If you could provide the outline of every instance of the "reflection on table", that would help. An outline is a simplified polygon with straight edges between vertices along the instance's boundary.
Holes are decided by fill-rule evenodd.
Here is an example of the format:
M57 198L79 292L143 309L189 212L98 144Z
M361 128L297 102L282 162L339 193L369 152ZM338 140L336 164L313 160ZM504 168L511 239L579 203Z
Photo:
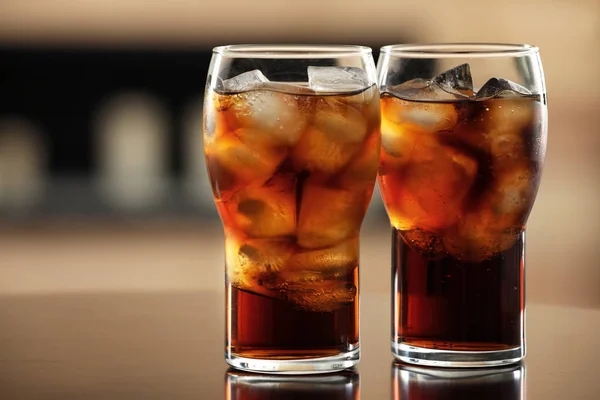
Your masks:
M229 369L225 376L225 400L291 400L300 399L323 400L360 400L360 376L356 370L352 369L333 374L296 376L288 375L261 375Z
M393 400L448 400L453 399L520 400L524 400L525 376L525 366L519 364L505 367L478 369L442 369L413 366L402 364L393 364L392 371Z

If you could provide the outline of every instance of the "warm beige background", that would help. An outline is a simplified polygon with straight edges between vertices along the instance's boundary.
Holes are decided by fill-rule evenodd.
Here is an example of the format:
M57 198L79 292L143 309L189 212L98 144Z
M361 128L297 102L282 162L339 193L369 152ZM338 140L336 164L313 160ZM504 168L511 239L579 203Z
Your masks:
M414 41L481 41L531 43L539 46L545 69L549 102L550 127L547 163L543 182L528 228L528 301L600 307L600 215L599 206L600 96L598 92L600 28L600 1L561 1L429 1L423 0L350 2L346 0L266 1L165 1L47 0L41 1L1 0L0 5L0 40L15 43L75 43L88 45L117 44L191 46L237 42L296 40L349 41L366 44L410 39ZM59 224L42 223L0 233L0 292L12 294L67 291L195 289L220 286L222 282L222 248L219 228L168 222L158 226L114 227L88 221L63 221ZM364 231L362 269L363 290L387 293L389 276L389 234L384 226L370 226Z

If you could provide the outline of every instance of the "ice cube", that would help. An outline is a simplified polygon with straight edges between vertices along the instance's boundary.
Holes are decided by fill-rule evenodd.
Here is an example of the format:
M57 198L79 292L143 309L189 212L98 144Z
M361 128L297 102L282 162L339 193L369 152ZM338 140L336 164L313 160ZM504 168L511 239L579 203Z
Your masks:
M355 237L330 248L296 252L285 265L284 269L278 272L278 279L272 288L287 291L299 291L314 290L316 285L321 285L324 281L337 280L346 280L358 265L358 254L359 246L358 237ZM273 285L270 281L267 285Z
M449 130L456 126L461 117L462 105L457 105L449 103L408 101L397 98L387 97L382 100L382 118L396 124L403 124L408 123L420 126L427 131L434 132L438 131ZM424 98L431 100L427 94L422 93ZM436 92L443 92L441 89L437 88Z
M388 88L389 92L397 97L408 100L433 101L442 101L463 100L467 99L473 95L473 86L470 72L470 68L468 64L463 64L444 72L429 80L418 78L413 79L392 87Z
M432 82L429 80L420 78L416 78L397 85L389 87L388 92L402 99L413 99L421 97L424 97L430 87Z
M433 78L432 81L445 91L458 97L462 97L466 96L469 97L473 95L473 84L469 64L465 63L444 72Z
M367 121L363 114L352 107L334 98L320 98L315 105L314 118L311 125L303 135L292 152L292 156L294 163L298 169L304 169L310 171L319 171L329 174L339 171L358 152L368 130Z
M309 84L311 88L318 92L322 92L339 93L357 91L368 87L374 84L369 78L363 69L355 67L349 67L329 66L325 67L309 66L307 69Z
M384 117L381 124L382 146L385 153L391 157L385 159L387 164L389 162L396 168L406 163L410 160L410 156L418 141L419 135L428 133L411 123L399 124L395 124Z
M478 167L477 161L457 149L443 145L434 138L425 135L420 138L419 143L413 152L411 160L404 170L404 185L427 215L423 223L427 221L425 226L419 225L426 229L430 228L437 229L450 226L460 217L464 200L474 182Z
M494 172L495 179L491 186L482 196L477 207L469 210L455 229L448 233L444 239L447 250L457 258L466 261L481 261L492 257L496 254L507 249L513 245L517 239L519 233L523 230L528 214L532 207L534 198L534 188L533 177L526 163L521 163L513 166L511 171Z
M539 120L541 114L538 108L539 103L526 98L497 98L488 100L484 103L486 108L484 112L485 120L484 129L489 132L488 135L505 134L524 135L524 131L533 126L536 121L536 116Z
M479 212L474 212L466 215L466 216L455 229L447 231L444 235L443 242L446 249L453 257L461 261L474 262L480 262L493 257L499 253L511 247L516 241L521 230L517 228L513 230L508 229L504 230L497 228L493 215Z
M234 194L226 205L238 228L251 237L272 237L293 235L296 229L296 179L294 174L284 174L275 176L263 185L249 186Z
M525 154L526 148L524 140L521 135L510 132L496 132L496 134L492 135L489 139L491 153L495 170L502 170L513 167L515 163L522 161L526 161L526 156Z
M498 230L515 229L525 224L527 214L532 207L533 199L533 192L535 185L534 176L530 170L526 160L522 160L519 164L515 163L510 167L506 166L501 170L494 171L496 178L489 191L484 197L484 203L489 209L485 211L494 215L493 219Z
M279 297L280 293L275 290L269 290L269 286L278 279L277 274L282 269L293 252L293 248L290 242L283 240L253 239L244 241L230 234L226 234L226 263L227 277L230 283L237 288L272 297Z
M334 140L345 143L360 143L366 135L368 123L363 113L339 100L334 97L320 97L315 106L313 121L313 126L325 133Z
M368 190L370 193L373 189L378 170L381 144L381 133L377 130L371 133L355 156L350 161L340 174L334 179L340 187L357 190Z
M329 247L349 238L357 236L366 212L367 202L363 195L349 191L323 187L307 182L303 190L299 216L297 234L298 244L305 248L320 248Z
M258 88L269 81L263 74L260 70L256 69L254 70L248 71L229 79L223 80L221 85L224 92L237 93L246 91Z
M207 162L207 166L215 194L221 199L220 192L234 190L241 185L260 184L268 180L273 174L286 156L285 152L267 147L256 147L252 148L245 144L236 136L232 134L226 134L205 143L205 154Z
M401 235L407 245L409 246L423 257L429 260L433 260L440 259L448 255L442 241L442 237L438 234L430 232L418 228L406 231L401 231Z
M251 129L254 134L247 139L260 145L279 146L294 146L305 129L312 109L310 104L310 99L291 94L282 93L269 90L253 90L231 96L232 100L228 110L228 121L233 128Z
M313 172L322 172L327 174L331 174L340 170L343 166L347 164L355 152L358 151L358 146L347 146L333 139L324 132L313 127L309 127L303 135L296 147L292 151L292 159L295 167L299 170L305 170Z
M477 100L481 100L499 97L515 97L531 95L533 93L526 88L509 80L502 78L491 78L481 87L477 93L476 98Z
M287 292L287 299L300 308L308 311L317 312L331 312L336 310L349 303L356 302L357 290L356 285L347 283L345 281L331 280L322 280L311 284L311 285L300 290Z
M385 170L381 170L379 176L379 183L384 203L389 216L391 225L395 228L401 230L410 230L419 227L432 227L434 230L439 225L436 221L430 222L429 216L418 203L414 195L403 187L404 182L401 175L394 173L387 174ZM381 168L385 168L385 163Z
M358 259L359 245L358 236L344 241L332 247L298 252L291 257L283 273L288 275L290 281L295 281L294 275L301 272L317 272L325 274L345 274L353 270L358 264Z
M427 231L436 232L452 225L461 217L464 201L475 179L477 172L477 162L469 156L454 148L446 146L440 143L431 135L421 135L411 154L411 159L396 172L385 174L386 164L381 165L382 171L380 181L384 193L392 192L393 196L384 196L384 200L389 213L392 225L401 230L408 230L419 228Z
M527 161L529 149L526 142L529 135L534 132L541 120L541 114L536 107L539 103L527 98L494 98L482 102L481 118L476 123L478 135L471 135L471 141L482 140L478 148L491 153L495 171L510 169L516 164Z

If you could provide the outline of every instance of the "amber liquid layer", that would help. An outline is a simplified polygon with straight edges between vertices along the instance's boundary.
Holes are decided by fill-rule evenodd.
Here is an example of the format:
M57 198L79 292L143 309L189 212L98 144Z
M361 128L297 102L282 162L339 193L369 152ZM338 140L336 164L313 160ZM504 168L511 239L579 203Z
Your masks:
M337 309L326 312L319 312L302 309L290 302L283 300L250 293L228 285L228 311L227 320L231 341L229 351L239 357L269 359L296 359L335 356L356 348L359 342L358 309L358 300L341 304ZM358 285L358 268L346 277L349 285Z
M463 262L450 257L434 260L428 260L412 249L405 243L398 230L393 231L393 278L392 289L396 298L393 311L394 322L392 338L398 342L420 347L444 350L473 351L488 351L515 348L522 345L524 334L524 234L520 235L519 239L513 246L489 259L479 262Z

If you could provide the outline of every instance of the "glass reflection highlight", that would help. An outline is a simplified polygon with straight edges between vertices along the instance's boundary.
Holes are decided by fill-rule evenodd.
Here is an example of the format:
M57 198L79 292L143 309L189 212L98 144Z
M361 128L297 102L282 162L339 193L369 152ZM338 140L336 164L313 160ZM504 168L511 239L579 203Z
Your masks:
M294 400L299 399L322 400L360 400L360 378L358 372L353 369L333 374L304 376L284 375L261 375L239 371L231 368L225 374L225 400Z
M395 363L392 368L393 400L436 400L475 399L498 400L525 400L525 366L519 364L505 367L484 369L459 369L459 370L412 366Z

